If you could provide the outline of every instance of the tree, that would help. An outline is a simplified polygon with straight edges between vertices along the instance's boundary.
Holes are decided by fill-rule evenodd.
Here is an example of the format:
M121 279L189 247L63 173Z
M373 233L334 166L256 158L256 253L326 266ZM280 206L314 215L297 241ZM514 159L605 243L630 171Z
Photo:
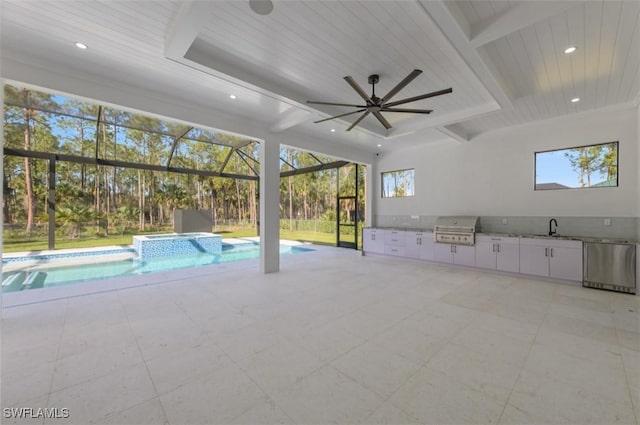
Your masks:
M172 212L172 215L176 207L182 207L187 201L189 197L186 191L180 186L176 184L172 183L163 183L160 188L158 192L158 199L166 203L168 210Z
M617 164L614 166L613 160L617 159L617 152L615 155L615 159L611 158L611 149L604 154L604 145L597 145L593 146L587 146L571 149L563 155L569 160L572 169L578 174L578 180L580 183L580 187L591 187L591 175L595 172L600 170L604 174L611 176L606 179L610 179L612 175L617 174ZM604 159L608 153L610 159Z
M606 176L606 181L611 180L617 177L618 169L618 148L617 143L609 143L601 146L603 149L601 162L598 166L598 171Z
M52 133L48 121L48 116L37 109L55 109L56 104L51 95L9 85L4 85L5 103L5 122L8 130L5 135L5 142L7 146L19 147L25 150L51 150L57 148L57 139ZM22 173L24 180L25 231L29 234L33 231L37 213L37 198L44 192L43 201L46 201L46 190L36 186L36 182L45 183L47 178L46 168L37 169L34 159L24 158L23 162ZM17 105L22 105L22 107L7 107L6 104ZM21 139L21 143L17 140Z
M99 215L96 212L92 207L75 204L67 204L56 209L56 220L64 226L68 227L69 231L69 235L73 238L77 238L80 232L83 228L85 224L93 220L97 219Z
M117 229L121 234L135 222L139 214L139 212L136 208L128 206L122 206L117 209L115 219L113 222Z

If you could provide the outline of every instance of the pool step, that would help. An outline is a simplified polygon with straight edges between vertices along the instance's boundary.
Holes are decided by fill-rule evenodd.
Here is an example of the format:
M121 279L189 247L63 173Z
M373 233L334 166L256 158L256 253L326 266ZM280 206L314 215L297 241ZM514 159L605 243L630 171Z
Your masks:
M30 272L26 279L24 281L22 285L27 286L32 289L37 288L41 288L44 284L47 275L45 272L38 271L34 272Z
M2 283L2 287L7 287L12 285L16 286L20 284L25 280L26 274L24 271L20 271L9 275L5 278L3 279Z

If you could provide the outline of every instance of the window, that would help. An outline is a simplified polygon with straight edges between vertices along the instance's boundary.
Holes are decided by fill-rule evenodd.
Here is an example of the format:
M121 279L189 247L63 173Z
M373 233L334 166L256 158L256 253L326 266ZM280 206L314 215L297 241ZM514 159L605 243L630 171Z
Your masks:
M535 190L571 189L576 188L611 187L618 187L618 142L607 143L541 152L535 152Z
M395 197L399 197L414 196L414 169L407 169L405 170L391 171L382 173L382 198Z

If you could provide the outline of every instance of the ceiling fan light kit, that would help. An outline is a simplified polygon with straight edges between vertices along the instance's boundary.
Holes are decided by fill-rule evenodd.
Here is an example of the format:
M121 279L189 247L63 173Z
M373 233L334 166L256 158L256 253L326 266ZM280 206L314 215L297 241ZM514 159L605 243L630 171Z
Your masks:
M368 77L368 83L372 85L372 95L370 96L363 90L351 76L343 77L347 82L360 96L365 101L364 105L328 102L316 101L307 101L308 104L350 107L356 107L356 110L316 121L313 123L319 123L363 112L345 131L349 131L359 124L362 120L370 114L373 114L377 119L387 130L392 128L391 124L383 117L382 112L406 113L429 114L434 111L430 109L394 108L396 106L428 98L442 95L452 93L452 88L450 88L392 102L389 101L399 92L419 75L423 72L419 69L415 69L382 98L376 96L375 91L375 86L379 81L379 75L373 74Z

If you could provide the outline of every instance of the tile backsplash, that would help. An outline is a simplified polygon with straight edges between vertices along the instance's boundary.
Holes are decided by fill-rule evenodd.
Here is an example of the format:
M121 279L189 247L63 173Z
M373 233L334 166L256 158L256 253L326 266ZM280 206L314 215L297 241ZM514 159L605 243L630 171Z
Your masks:
M640 240L640 218L636 217L579 217L559 216L553 217L523 216L480 216L480 232L493 233L532 234L548 234L550 218L556 218L558 223L557 230L559 235L626 239ZM415 229L432 229L438 216L418 215L375 215L373 226ZM605 225L605 219L610 219L610 225ZM502 224L505 218L508 224Z

